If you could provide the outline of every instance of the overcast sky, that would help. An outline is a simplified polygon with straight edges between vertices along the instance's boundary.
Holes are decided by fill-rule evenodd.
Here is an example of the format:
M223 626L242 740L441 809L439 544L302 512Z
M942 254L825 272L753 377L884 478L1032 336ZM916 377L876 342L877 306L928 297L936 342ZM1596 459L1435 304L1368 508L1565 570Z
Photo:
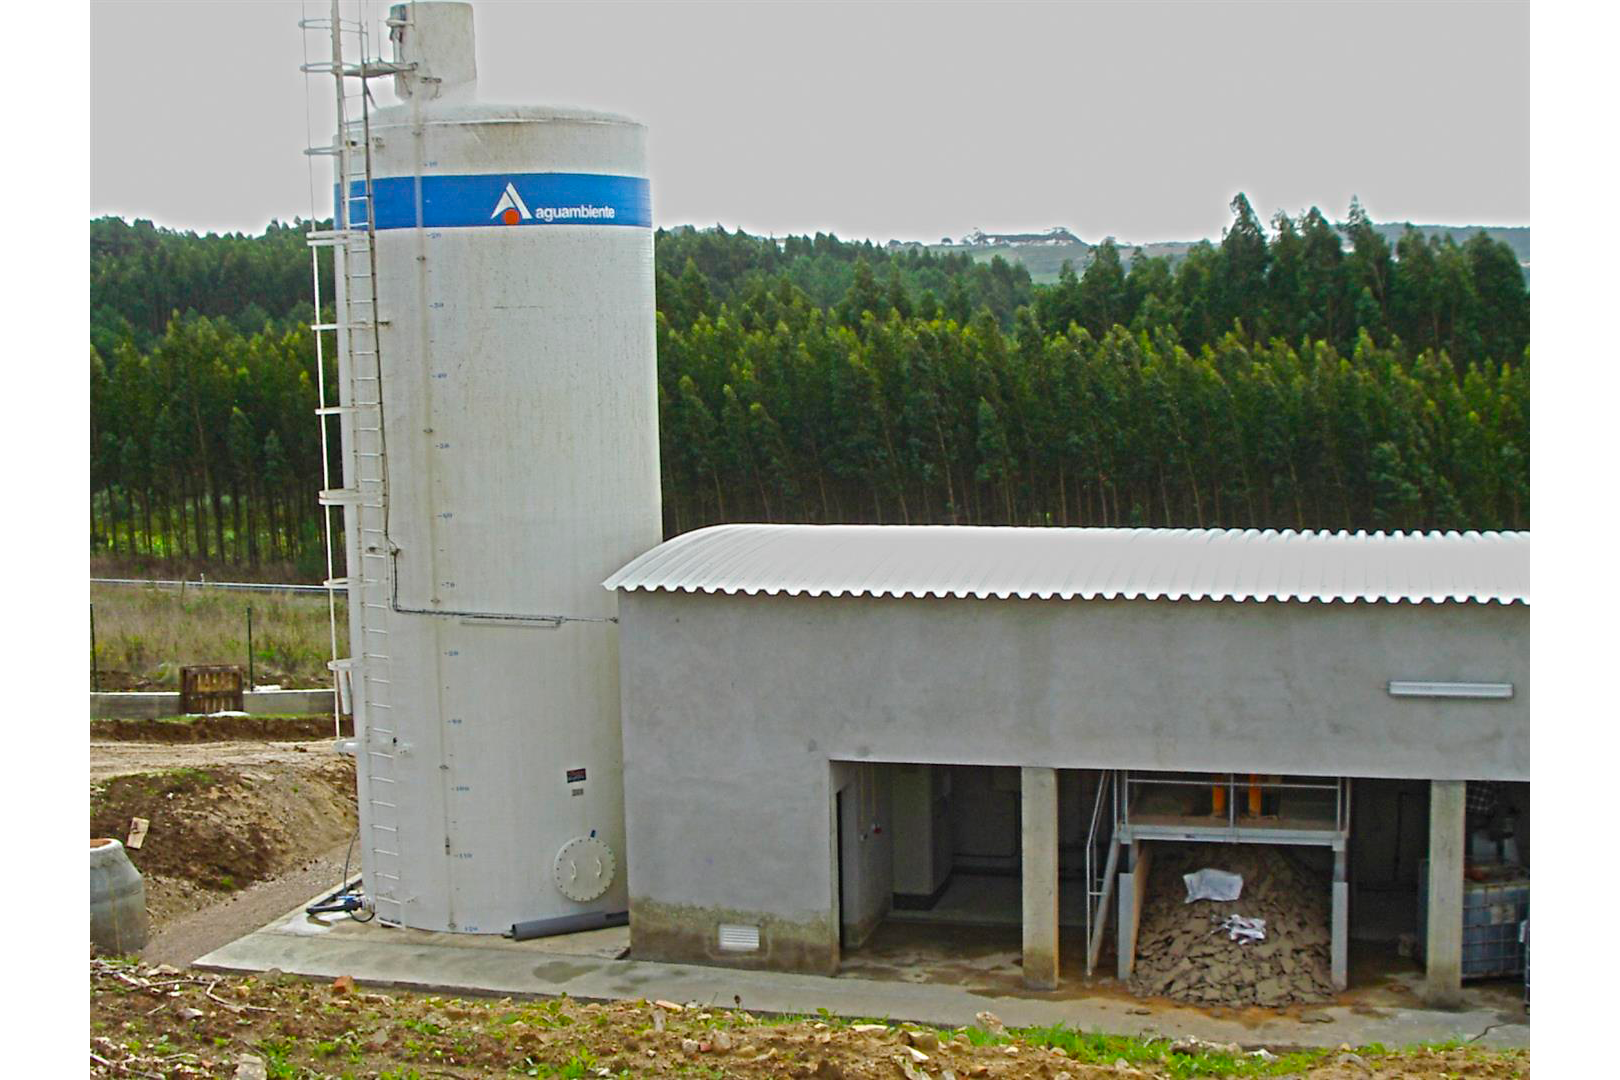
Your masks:
M1463 224L1529 224L1529 16L1527 3L858 4L587 4L478 0L476 9L481 97L494 101L561 103L625 111L649 124L654 222L712 224L778 234L834 230L839 236L936 240L974 227L1005 232L1066 224L1086 239L1165 240L1219 235L1233 193L1244 190L1263 215L1316 205L1338 220L1356 193L1376 220ZM210 2L98 0L91 5L91 211L204 230L259 230L271 219L310 215L303 41L297 0ZM309 86L314 141L328 140L330 80ZM326 0L310 0L310 15L325 15ZM313 58L326 51L312 34Z

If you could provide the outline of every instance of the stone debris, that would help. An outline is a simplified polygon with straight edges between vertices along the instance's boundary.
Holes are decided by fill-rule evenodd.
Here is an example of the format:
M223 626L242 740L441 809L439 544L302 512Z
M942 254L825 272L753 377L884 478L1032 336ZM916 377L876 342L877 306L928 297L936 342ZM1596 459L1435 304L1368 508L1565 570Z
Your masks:
M1006 1029L1001 1020L993 1013L986 1011L982 1011L976 1014L976 1021L981 1029L991 1034L997 1035L1004 1034Z
M1330 880L1308 869L1281 848L1250 845L1165 844L1156 844L1138 937L1136 967L1129 986L1137 996L1159 997L1206 1006L1284 1006L1332 1001L1330 954ZM1211 865L1243 876L1242 900L1185 902L1184 874ZM1233 939L1230 917L1239 915L1249 920L1263 920L1264 940Z
M234 1080L267 1080L267 1067L263 1059L255 1054L243 1053L238 1057L237 1065L234 1075Z
M898 1057L893 1059L903 1075L909 1080L932 1080L928 1073L903 1058Z
M1202 1053L1215 1053L1234 1055L1241 1053L1241 1047L1235 1043L1221 1043L1202 1039L1194 1035L1187 1035L1174 1040L1169 1049L1172 1054L1195 1055Z

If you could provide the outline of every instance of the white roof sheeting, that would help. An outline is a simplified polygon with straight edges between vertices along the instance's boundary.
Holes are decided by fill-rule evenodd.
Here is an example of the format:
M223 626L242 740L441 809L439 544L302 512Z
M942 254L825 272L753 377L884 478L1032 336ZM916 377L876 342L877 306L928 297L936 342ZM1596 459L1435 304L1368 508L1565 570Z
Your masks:
M1529 603L1529 532L1334 533L1258 530L738 524L715 526L677 536L635 559L603 583L607 589L827 596L1304 601Z

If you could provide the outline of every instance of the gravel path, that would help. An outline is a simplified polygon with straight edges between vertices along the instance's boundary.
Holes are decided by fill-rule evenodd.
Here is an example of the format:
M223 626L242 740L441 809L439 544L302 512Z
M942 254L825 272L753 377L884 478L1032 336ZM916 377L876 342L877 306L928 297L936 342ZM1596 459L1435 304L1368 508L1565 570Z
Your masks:
M311 859L307 864L275 878L254 884L217 904L175 918L153 933L140 956L149 964L168 963L182 968L200 957L267 924L325 890L332 889L341 883L347 843ZM358 851L349 868L351 875L358 871Z

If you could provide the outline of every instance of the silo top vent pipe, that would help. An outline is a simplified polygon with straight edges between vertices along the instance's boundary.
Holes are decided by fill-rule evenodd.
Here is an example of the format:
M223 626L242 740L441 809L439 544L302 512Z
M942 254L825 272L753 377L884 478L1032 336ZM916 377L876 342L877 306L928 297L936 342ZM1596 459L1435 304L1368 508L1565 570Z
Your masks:
M434 1L393 5L387 20L394 62L411 67L395 76L395 91L403 100L465 102L474 99L476 87L476 67L473 12L471 3Z

